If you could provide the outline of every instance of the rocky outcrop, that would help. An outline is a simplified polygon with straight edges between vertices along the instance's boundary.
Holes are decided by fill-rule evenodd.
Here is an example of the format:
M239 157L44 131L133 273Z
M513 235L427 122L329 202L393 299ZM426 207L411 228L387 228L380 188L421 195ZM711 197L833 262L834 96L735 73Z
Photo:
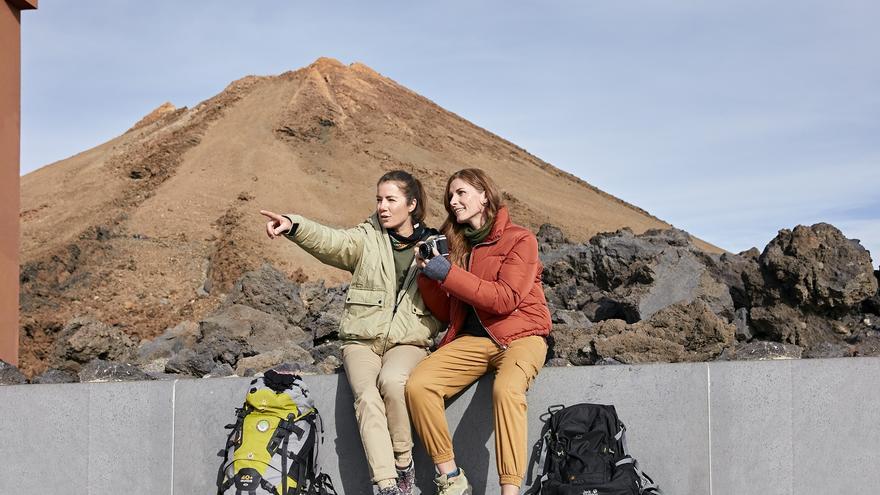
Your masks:
M74 371L78 371L82 365L96 359L115 361L125 361L130 359L136 344L121 328L110 326L102 322L89 318L75 318L64 327L56 338L53 350L54 363L59 366Z
M583 245L549 244L542 253L546 268L544 278L548 286L548 298L556 307L582 311L593 321L620 319L633 323L650 318L656 312L673 304L692 302L699 299L710 305L715 312L728 319L733 319L734 305L728 288L713 275L695 252L699 251L685 232L678 230L652 231L636 236L627 228L611 234L599 234Z
M598 358L611 358L622 363L671 362L693 362L713 360L734 343L735 326L714 313L705 301L697 300L689 303L677 303L655 313L650 319L632 324L628 324L620 320L609 320L596 324L592 330L596 335L593 345Z
M828 224L821 223L809 227L799 226L792 230L784 229L771 241L758 258L741 272L748 297L749 325L756 337L778 342L796 344L808 350L826 343L840 343L858 334L858 324L852 324L847 317L871 306L870 299L877 294L878 286L869 254L858 242L846 239L839 230Z
M710 254L696 247L688 235L680 230L648 231L637 236L627 229L598 235L585 244L570 244L561 230L545 223L538 233L540 255L545 266L544 283L554 328L548 340L548 364L553 366L870 356L880 356L880 273L873 270L867 251L826 223L783 231L760 253L756 248L739 254ZM322 282L294 283L273 267L266 265L241 277L220 307L197 322L185 320L137 348L121 329L87 318L72 319L60 332L53 351L52 371L33 380L44 384L74 380L104 380L202 376L251 375L286 362L307 373L334 373L343 365L337 333L347 286L328 287ZM16 376L8 366L0 369L1 376ZM137 369L121 363L133 359Z
M135 366L127 363L121 363L96 359L82 367L78 374L79 378L81 382L133 381L153 380L154 377L144 372Z
M300 287L271 265L263 264L258 270L247 272L235 283L232 290L226 298L224 305L239 305L246 306L273 316L286 325L297 325L306 314L307 310L300 297Z
M15 385L28 383L27 379L18 368L0 359L0 385Z

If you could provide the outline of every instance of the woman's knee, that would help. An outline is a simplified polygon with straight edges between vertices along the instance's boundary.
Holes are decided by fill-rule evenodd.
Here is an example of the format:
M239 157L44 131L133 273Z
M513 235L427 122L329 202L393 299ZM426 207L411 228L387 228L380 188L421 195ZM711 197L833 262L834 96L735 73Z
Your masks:
M419 397L424 396L430 385L430 376L424 373L419 373L417 370L411 374L405 384L405 395L408 402L414 397Z
M354 400L354 407L356 412L360 414L370 407L375 407L383 401L378 388L371 387L363 390L358 394L355 395Z
M383 398L384 397L396 397L403 398L408 377L397 374L380 374L377 381L378 388Z

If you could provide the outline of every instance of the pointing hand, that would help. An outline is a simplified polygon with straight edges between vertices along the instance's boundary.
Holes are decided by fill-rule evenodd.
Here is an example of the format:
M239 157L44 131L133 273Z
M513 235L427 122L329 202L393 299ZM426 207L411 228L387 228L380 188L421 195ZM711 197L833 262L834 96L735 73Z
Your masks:
M260 210L260 213L270 219L267 223L266 227L266 231L269 238L272 239L283 233L287 232L291 229L292 225L291 221L287 218L283 216L273 212L265 210Z

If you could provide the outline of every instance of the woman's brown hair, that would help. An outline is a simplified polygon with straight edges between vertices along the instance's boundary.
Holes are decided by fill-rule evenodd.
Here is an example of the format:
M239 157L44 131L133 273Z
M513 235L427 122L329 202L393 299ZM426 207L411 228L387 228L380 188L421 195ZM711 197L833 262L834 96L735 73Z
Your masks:
M503 201L501 192L495 183L483 170L476 168L468 168L457 171L448 178L444 195L444 206L447 212L447 216L440 230L447 236L449 252L449 258L451 262L463 268L467 268L466 259L470 249L468 242L464 235L464 231L470 225L458 223L450 203L452 196L450 189L451 183L456 179L460 179L472 186L478 191L485 193L487 203L484 211L485 223L492 224Z

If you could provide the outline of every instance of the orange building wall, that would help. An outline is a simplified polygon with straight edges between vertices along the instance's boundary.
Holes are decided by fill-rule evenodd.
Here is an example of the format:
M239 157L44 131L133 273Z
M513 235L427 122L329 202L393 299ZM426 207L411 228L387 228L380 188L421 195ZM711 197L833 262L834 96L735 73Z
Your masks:
M19 220L20 196L19 191L21 66L20 9L36 8L37 1L11 0L0 2L0 359L18 365L19 324Z

